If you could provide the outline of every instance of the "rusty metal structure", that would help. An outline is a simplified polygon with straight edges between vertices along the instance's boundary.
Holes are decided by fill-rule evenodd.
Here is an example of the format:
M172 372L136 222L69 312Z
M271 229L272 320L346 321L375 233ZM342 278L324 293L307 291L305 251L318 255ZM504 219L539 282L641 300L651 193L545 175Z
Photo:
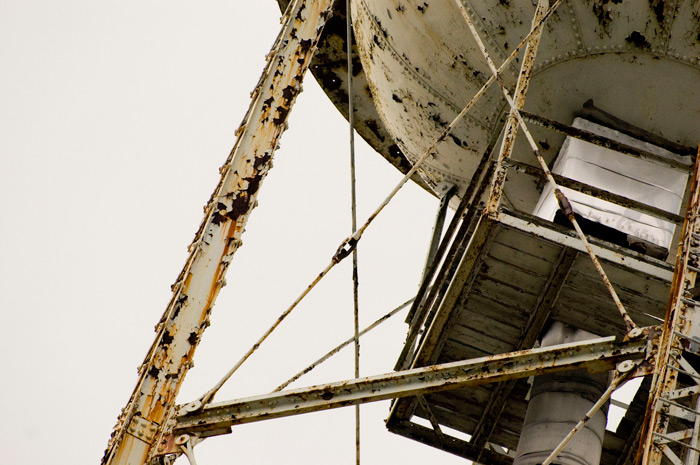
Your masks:
M284 22L215 190L143 365L133 394L119 418L103 460L104 464L168 463L184 453L194 464L193 446L209 437L229 433L234 425L393 398L386 426L395 433L483 464L694 465L700 460L700 174L694 157L700 119L700 9L696 1L518 0L352 1L348 12L343 1L280 1ZM193 402L177 405L176 398L236 249L307 69L313 73L341 112L353 112L357 131L406 177L353 235L341 241L328 266L217 386ZM217 390L328 271L347 256L398 189L412 179L456 211L443 234L444 209L439 215L421 286L411 304L406 341L393 373L212 403ZM616 431L602 431L611 393L631 378L643 378ZM535 406L544 399L568 399L573 417L562 420ZM548 442L526 439L526 430L547 423L568 425L548 431ZM351 15L355 40L347 38L346 16ZM446 427L468 435L468 440L447 434ZM599 446L593 451L581 440L586 435ZM347 92L354 94L354 108L347 106ZM650 86L663 88L663 95L649 92ZM353 75L350 87L342 74ZM578 385L600 385L591 391Z

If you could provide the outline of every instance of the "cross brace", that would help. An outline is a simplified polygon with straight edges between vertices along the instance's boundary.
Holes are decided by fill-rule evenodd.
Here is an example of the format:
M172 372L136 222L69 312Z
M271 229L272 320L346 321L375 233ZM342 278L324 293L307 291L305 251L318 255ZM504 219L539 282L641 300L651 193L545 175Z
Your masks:
M198 411L189 413L182 406L173 431L174 435L189 434L208 436L227 433L229 427L234 425L389 399L489 383L584 367L593 372L612 370L619 362L626 360L640 361L647 358L655 345L650 338L659 331L653 328L646 328L641 338L619 342L613 337L527 350L395 372L387 374L268 394L213 404Z

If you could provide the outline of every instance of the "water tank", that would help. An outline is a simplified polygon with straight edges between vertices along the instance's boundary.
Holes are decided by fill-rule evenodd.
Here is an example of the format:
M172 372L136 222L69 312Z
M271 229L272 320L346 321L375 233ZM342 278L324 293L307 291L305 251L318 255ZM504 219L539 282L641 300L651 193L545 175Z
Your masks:
M592 100L597 107L625 122L669 141L686 146L696 146L700 105L700 11L694 2L622 0L568 0L562 2L545 26L525 107L527 111L567 124L584 111L584 104ZM384 126L408 159L414 162L426 150L490 76L490 71L454 0L397 1L393 0L352 0L355 39L371 95ZM425 167L426 176L433 181L449 181L464 187L470 180L480 157L502 128L506 102L495 84L479 101ZM529 32L537 1L529 0L461 0L498 67ZM540 195L531 181L513 182L507 188L507 199L518 209L532 211ZM552 162L559 151L564 138L534 127L533 132L548 162ZM513 88L521 59L516 59L503 73L504 81ZM517 145L515 157L534 164L530 149L522 141Z

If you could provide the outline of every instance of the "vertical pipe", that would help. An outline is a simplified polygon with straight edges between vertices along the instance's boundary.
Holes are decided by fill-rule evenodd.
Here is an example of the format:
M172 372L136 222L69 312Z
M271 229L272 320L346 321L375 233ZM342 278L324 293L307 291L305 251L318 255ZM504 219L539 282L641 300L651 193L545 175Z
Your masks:
M538 376L534 378L527 410L513 465L538 465L543 463L561 442L562 438L567 436L603 395L609 383L609 373L589 374L585 369ZM607 416L607 404L594 415L559 454L555 463L559 465L599 465ZM542 347L590 339L597 336L555 321L546 332L542 339Z

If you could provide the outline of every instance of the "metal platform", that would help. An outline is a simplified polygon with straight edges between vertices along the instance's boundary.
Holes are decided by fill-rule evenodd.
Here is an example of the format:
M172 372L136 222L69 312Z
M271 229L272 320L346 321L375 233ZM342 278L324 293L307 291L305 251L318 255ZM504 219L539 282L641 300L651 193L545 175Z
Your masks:
M407 366L418 367L480 357L531 348L550 318L601 336L623 336L626 332L625 325L582 244L569 230L538 218L518 213L502 211L492 216L483 216L475 227L465 253L443 298L428 314L420 344ZM517 444L526 411L529 386L527 378L412 397L397 399L386 424L392 431L479 462L510 464ZM652 326L664 319L673 271L668 263L592 238L591 244L631 317L639 326ZM643 416L648 393L641 389L615 434L606 430L602 465L621 465L629 463L628 453L636 452L636 435ZM451 437L435 424L451 428L471 436L469 441ZM433 429L410 421L414 415L432 422Z

